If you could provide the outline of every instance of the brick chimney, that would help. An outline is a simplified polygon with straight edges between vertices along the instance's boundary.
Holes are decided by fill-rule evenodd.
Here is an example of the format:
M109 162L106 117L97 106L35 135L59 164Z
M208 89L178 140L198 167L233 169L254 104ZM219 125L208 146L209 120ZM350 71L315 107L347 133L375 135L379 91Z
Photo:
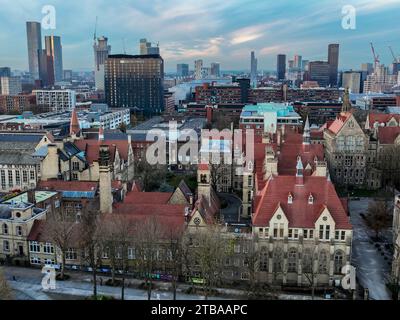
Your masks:
M99 149L99 160L98 158L99 165L99 177L100 199L100 213L112 213L112 208L113 198L111 184L111 176L110 159L110 155L109 146L105 145L101 145Z
M36 190L31 189L27 191L27 199L28 203L35 204L36 204L35 191Z

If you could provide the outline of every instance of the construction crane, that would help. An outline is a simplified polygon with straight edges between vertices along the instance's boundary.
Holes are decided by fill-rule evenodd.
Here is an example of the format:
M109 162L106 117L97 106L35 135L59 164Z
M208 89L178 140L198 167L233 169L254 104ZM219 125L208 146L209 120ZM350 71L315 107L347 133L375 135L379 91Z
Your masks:
M372 42L370 43L374 59L374 69L376 69L377 65L380 63L379 56L380 55L376 55L374 47Z
M94 34L93 38L95 44L96 43L97 33L98 16L96 16L96 20L95 25Z
M393 51L391 46L389 46L390 51L393 57L393 63L400 63L400 57L398 58L397 59Z

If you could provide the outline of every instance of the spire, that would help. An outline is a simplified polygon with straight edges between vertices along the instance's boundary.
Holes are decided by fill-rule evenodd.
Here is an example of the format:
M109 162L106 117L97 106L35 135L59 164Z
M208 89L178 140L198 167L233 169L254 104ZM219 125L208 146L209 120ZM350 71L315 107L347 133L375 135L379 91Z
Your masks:
M301 158L299 155L297 159L296 172L296 176L303 176L303 170L304 168L302 163Z
M342 109L341 111L343 112L347 112L351 110L352 107L349 96L349 88L347 87L344 92L343 98Z
M309 145L310 143L310 128L308 115L307 115L305 124L303 132L303 145Z
M80 131L80 127L76 110L76 108L75 107L72 111L70 126L70 135L77 135Z
M304 185L303 169L304 169L300 156L299 155L297 159L296 172L296 185L300 186Z

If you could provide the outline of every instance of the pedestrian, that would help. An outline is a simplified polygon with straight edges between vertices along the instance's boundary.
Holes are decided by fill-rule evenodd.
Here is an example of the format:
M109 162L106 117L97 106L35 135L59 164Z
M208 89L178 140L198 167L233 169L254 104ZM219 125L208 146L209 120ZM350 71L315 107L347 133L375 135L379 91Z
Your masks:
M16 278L14 274L12 277L13 281L16 281Z
M100 276L100 284L102 287L103 283L103 280Z

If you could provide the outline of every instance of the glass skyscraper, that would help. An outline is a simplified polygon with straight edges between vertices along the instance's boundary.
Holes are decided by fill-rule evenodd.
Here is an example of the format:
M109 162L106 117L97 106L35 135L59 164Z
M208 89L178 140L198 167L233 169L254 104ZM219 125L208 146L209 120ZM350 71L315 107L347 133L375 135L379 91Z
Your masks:
M26 21L27 39L28 57L29 67L29 71L33 80L39 79L39 55L42 49L41 32L41 24L38 22L34 22L28 21L27 23Z

